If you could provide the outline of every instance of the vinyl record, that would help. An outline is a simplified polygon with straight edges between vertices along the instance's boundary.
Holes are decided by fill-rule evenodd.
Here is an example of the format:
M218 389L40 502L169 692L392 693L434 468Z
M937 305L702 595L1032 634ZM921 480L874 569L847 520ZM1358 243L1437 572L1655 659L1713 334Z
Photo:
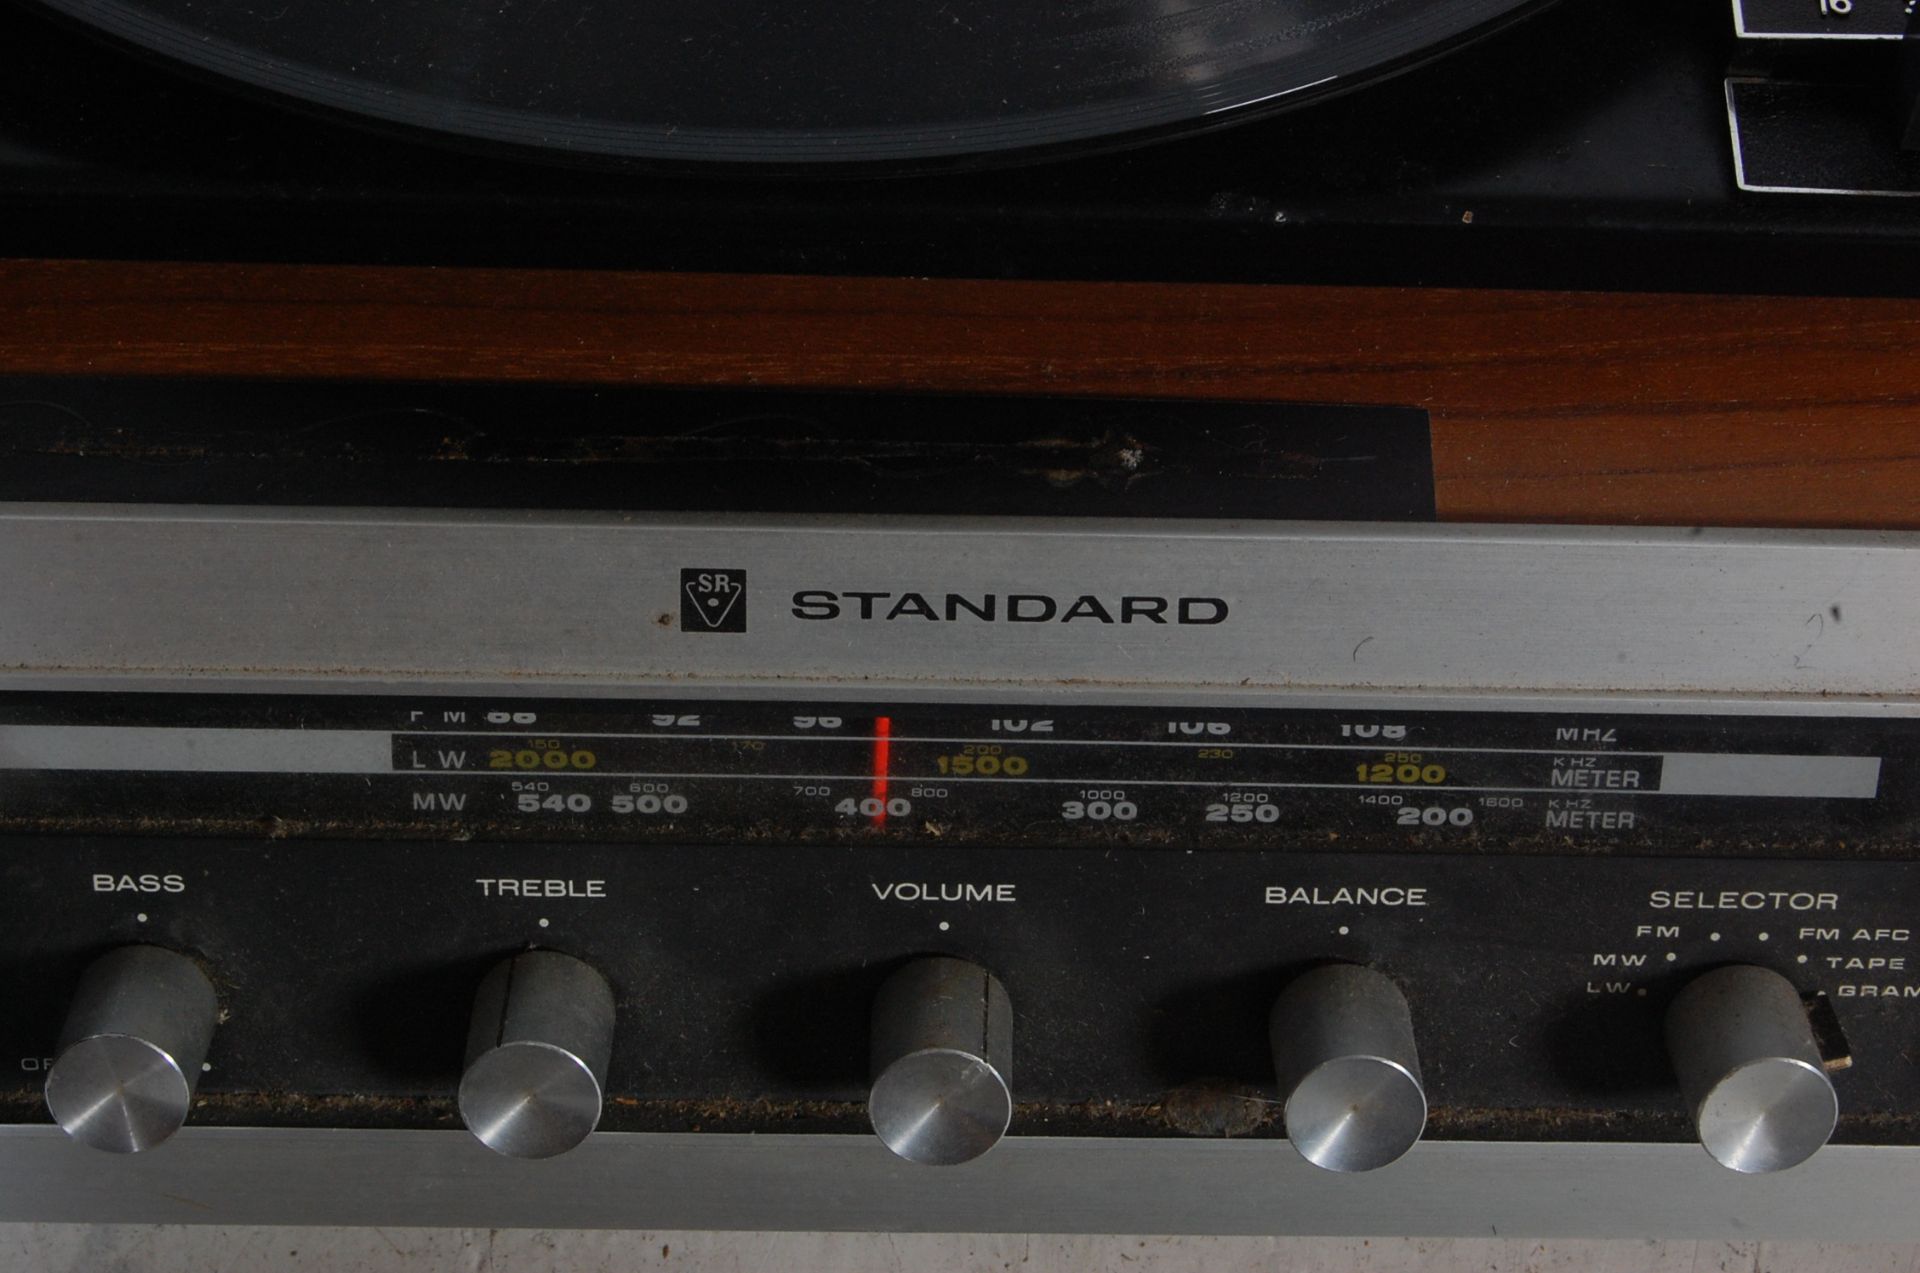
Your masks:
M1195 127L1300 101L1429 55L1529 7L1539 0L38 0L133 45L270 92L366 117L471 139L578 156L772 165L924 160L1027 152Z

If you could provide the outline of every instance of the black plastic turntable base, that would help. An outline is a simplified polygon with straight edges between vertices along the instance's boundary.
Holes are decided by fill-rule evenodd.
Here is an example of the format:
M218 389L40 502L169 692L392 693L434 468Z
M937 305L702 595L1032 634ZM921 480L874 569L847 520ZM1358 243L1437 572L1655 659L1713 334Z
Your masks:
M1919 288L1920 209L1912 201L1767 195L1737 189L1723 84L1738 55L1726 5L1665 0L1568 0L1464 50L1385 82L1271 120L1119 153L991 171L901 177L752 179L570 167L450 150L244 99L143 62L23 10L0 9L0 255L599 267L752 272L1363 283L1698 291L1900 294Z

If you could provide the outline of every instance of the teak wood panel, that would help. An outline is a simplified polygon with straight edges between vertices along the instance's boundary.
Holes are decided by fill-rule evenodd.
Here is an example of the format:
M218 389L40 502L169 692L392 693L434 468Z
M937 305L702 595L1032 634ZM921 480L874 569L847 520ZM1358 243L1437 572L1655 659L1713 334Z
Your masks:
M36 261L0 262L0 373L385 378L1261 398L1425 406L1433 415L1438 508L1445 519L1920 528L1920 301L1412 289L642 274L610 272Z

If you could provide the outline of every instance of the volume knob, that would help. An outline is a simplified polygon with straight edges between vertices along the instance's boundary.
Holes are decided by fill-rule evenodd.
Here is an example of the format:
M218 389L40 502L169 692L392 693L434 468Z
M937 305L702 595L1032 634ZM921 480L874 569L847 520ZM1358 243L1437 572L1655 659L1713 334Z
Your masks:
M130 946L113 950L95 960L84 972L64 1024L56 1057L46 1078L45 1101L56 1122L77 1141L112 1152L129 1153L147 1149L169 1138L186 1120L218 1018L218 1000L210 981L191 958L156 946Z
M978 1158L999 1142L1011 1120L1011 1007L1004 987L990 972L965 960L927 956L904 965L884 982L873 1005L870 1042L872 1083L869 1099L869 1118L879 1138L900 1158L927 1165L954 1165Z
M1700 1141L1714 1159L1737 1172L1759 1173L1783 1170L1804 1161L1828 1142L1837 1121L1838 1102L1798 992L1786 978L1761 967L1738 965L1716 969L1689 982L1674 999L1666 1015L1665 1032L1669 1054Z
M1366 967L1328 964L1296 978L1277 998L1270 1017L1270 1038L1288 1138L1308 1161L1332 1171L1357 1172L1381 1168L1407 1153L1423 1133L1427 1108L1407 1000L1391 979Z
M459 1111L468 1129L486 1146L508 1156L533 1159L555 1156L577 1146L598 1126L613 1037L615 1006L612 990L598 972L578 959L552 951L531 951L495 964L480 985L472 1015L465 1068L458 1094Z

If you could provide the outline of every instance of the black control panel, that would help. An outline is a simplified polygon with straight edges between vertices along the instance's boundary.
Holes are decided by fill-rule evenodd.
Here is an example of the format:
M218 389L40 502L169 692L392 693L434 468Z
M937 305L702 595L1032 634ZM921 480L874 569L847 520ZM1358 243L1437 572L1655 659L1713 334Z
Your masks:
M1307 849L1281 836L1274 850L1193 855L1136 849L1019 850L810 846L731 848L57 838L14 843L6 866L7 1104L14 1119L42 1121L41 1090L71 993L88 961L119 943L158 943L203 960L223 1007L193 1116L196 1124L457 1126L454 1099L475 989L491 963L531 947L560 950L597 967L613 986L620 1015L602 1126L610 1130L864 1131L870 1003L884 976L915 955L957 954L996 971L1013 1001L1014 1133L1280 1135L1266 1031L1268 1006L1292 976L1327 960L1368 964L1396 979L1410 1003L1432 1108L1429 1137L1684 1140L1689 1125L1662 1046L1661 1012L1687 978L1734 961L1777 970L1837 1023L1842 1141L1910 1140L1920 1085L1910 1054L1920 996L1911 936L1920 878L1908 863L1735 863L1697 858L1395 858Z
M77 983L104 952L146 944L189 955L216 990L220 1012L191 1110L195 1124L454 1127L475 994L489 968L530 949L566 953L606 978L617 1022L605 1075L604 1130L867 1131L870 1017L882 983L912 961L943 955L992 971L1011 1003L1011 1132L1160 1137L1283 1135L1267 1014L1286 985L1327 963L1373 968L1405 993L1435 1139L1685 1140L1693 1130L1662 1031L1679 990L1715 967L1758 966L1791 983L1839 1100L1841 1141L1895 1143L1915 1136L1920 1077L1909 1056L1920 997L1913 942L1916 721L1839 709L1684 713L1061 705L934 699L570 698L350 695L10 693L0 704L0 816L9 835L0 904L8 1115L35 1122Z

